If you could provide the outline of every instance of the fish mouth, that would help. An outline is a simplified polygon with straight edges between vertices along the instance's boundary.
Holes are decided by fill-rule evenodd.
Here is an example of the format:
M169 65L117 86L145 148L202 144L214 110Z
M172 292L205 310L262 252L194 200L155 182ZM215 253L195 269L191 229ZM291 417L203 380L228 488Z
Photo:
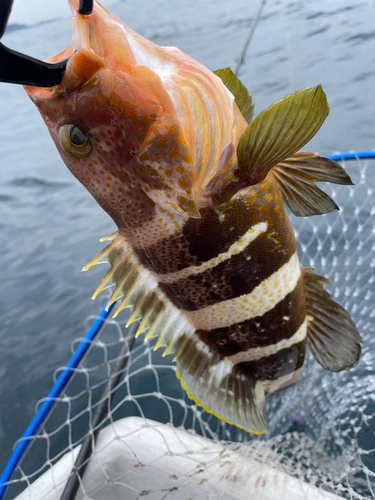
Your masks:
M68 58L72 56L72 51L69 49L47 61L43 61L13 50L8 48L0 42L0 82L10 83L45 88L50 88L60 84L66 69ZM94 0L69 0L70 5L74 13L75 9L78 14L87 16L91 15L94 5ZM14 0L8 0L4 2L0 18L0 40L6 29ZM68 55L65 59L61 54Z
M130 66L135 64L136 60L128 39L128 27L122 23L111 13L95 0L91 15L82 15L77 7L78 0L69 0L73 13L74 17L72 21L72 43L75 50L86 49L102 59L107 69L124 71Z
M112 71L128 71L130 67L136 64L136 59L128 39L131 31L126 25L122 23L99 3L95 0L68 0L73 14L72 25L72 45L68 47L57 55L43 61L34 60L34 63L27 62L38 67L38 73L26 78L2 80L25 85L29 95L37 95L44 98L63 92L70 93L77 89L92 76L92 69L102 66ZM58 74L51 77L53 67L58 69ZM40 75L40 66L44 66L43 75ZM18 57L21 65L23 57ZM82 63L86 62L92 59L87 65ZM86 54L83 58L81 50ZM31 90L32 88L41 90Z
M103 7L94 0L89 0L85 4L85 0L68 0L73 14L72 25L72 44L58 54L45 60L48 65L59 64L66 60L66 66L60 82L53 86L46 87L45 85L25 86L25 90L31 98L46 99L53 98L60 94L70 94L76 91L91 79L90 78L104 65L105 56L108 52L105 48L103 33ZM81 11L86 12L90 9L90 5L92 5L90 15L82 14Z
M55 56L52 57L45 60L46 62L55 63L61 61L65 59L70 59L74 54L76 51L72 44L65 49L61 52Z
M46 62L55 63L66 59L70 59L79 49L84 48L90 50L91 47L90 42L90 16L92 15L95 3L100 7L95 0L69 0L69 4L74 17L72 21L72 45L68 47L57 55L47 59ZM91 33L92 38L93 33Z

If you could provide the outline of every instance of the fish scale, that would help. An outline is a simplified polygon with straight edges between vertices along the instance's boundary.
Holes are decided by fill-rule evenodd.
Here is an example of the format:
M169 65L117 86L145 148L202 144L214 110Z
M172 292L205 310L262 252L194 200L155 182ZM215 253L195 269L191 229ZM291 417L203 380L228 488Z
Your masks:
M93 297L113 282L115 286L108 305L118 300L115 316L126 307L133 307L128 323L143 317L137 335L148 329L144 339L158 337L155 348L164 346L164 355L173 353L182 387L195 402L218 417L250 432L263 435L267 429L266 397L296 382L301 375L307 344L321 366L332 371L348 370L359 361L361 339L349 315L324 289L326 279L300 267L294 235L284 204L297 216L309 216L330 212L338 207L315 183L321 181L351 185L351 180L340 165L319 155L299 151L320 128L330 110L322 87L301 89L278 101L253 119L253 102L251 96L229 68L213 73L176 48L159 47L138 35L96 2L90 16L77 13L78 1L70 0L73 12L73 47L50 60L54 62L70 55L61 83L51 88L24 87L39 110L62 158L72 173L88 190L117 225L118 231L103 240L111 241L83 270L106 259L110 266Z

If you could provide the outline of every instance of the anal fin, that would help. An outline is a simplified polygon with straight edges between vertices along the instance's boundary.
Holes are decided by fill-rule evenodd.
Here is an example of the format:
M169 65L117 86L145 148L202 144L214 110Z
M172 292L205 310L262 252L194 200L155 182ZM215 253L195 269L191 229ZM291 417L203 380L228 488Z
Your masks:
M305 287L305 292L307 308L307 314L310 319L307 330L307 343L316 361L326 369L334 372L338 372L344 370L348 370L357 364L361 351L361 338L348 312L341 306L332 299L331 295L324 290L324 286L330 281L313 273L311 269L302 269Z

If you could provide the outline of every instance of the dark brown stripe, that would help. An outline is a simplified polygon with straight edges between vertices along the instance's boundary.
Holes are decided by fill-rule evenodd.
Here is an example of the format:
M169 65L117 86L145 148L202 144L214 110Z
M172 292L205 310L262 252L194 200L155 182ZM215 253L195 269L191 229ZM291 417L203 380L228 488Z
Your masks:
M241 200L229 203L217 210L211 209L201 209L202 219L188 219L180 232L176 235L160 241L144 250L141 249L137 251L141 258L149 264L153 271L159 274L165 274L177 271L193 265L199 265L225 251L247 231L252 224L251 220L247 220L245 206ZM242 222L239 221L238 213L242 213ZM225 222L219 220L220 215L225 217Z
M289 235L285 236L281 230L272 229L262 234L252 242L241 252L234 255L229 259L206 271L179 280L173 283L160 284L161 289L171 298L175 305L184 310L193 311L206 307L250 293L267 278L288 262L296 250L295 240Z
M239 363L237 366L245 372L251 374L256 380L274 380L289 374L303 366L305 355L305 350L306 340L305 340L281 350L270 356L254 361Z
M228 250L230 246L246 233L249 228L260 222L267 222L270 231L276 223L279 232L286 234L290 233L289 221L280 196L276 188L268 182L264 182L256 186L253 186L247 195L238 197L226 203L217 209L205 208L200 210L202 219L188 219L185 224L177 234L167 238L145 249L136 249L136 252L144 264L158 274L165 274L178 271L187 267L201 264ZM271 196L273 200L267 201L266 196Z
M223 356L230 356L249 349L259 347L263 347L275 344L281 340L289 338L294 335L305 319L306 313L304 294L304 286L302 276L298 282L294 290L290 293L272 309L261 316L240 322L227 327L219 328L208 331L206 330L197 330L196 332L201 340L210 347L209 348Z

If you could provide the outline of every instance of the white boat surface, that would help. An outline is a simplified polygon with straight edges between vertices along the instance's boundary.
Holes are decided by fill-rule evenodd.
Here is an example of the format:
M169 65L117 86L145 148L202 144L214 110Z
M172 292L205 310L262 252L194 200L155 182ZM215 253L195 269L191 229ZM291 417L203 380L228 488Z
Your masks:
M211 440L180 428L139 417L128 417L115 422L102 430L98 437L94 452L88 465L75 500L132 500L144 498L148 500L177 500L200 499L214 500L219 499L232 500L338 500L337 496L304 482L268 465L260 463L247 454L241 452L241 447L234 450L224 443ZM59 500L79 452L80 445L66 454L54 465L18 496L14 500Z

